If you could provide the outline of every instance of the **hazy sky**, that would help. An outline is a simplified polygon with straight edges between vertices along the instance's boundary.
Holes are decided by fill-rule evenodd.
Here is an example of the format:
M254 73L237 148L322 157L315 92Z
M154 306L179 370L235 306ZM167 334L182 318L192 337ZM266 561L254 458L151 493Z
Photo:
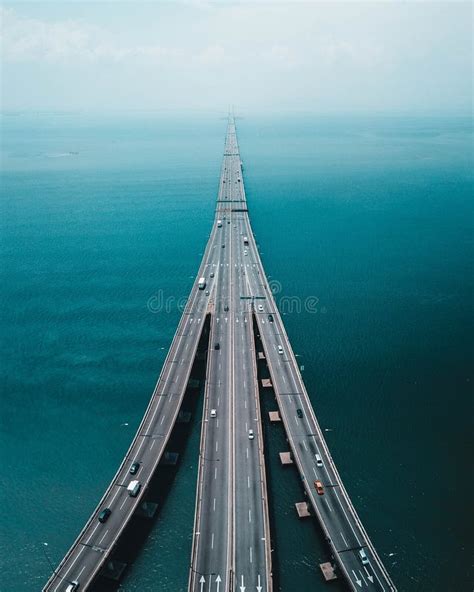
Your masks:
M280 110L339 111L470 112L472 99L472 6L470 2L404 2L376 0L369 2L218 2L84 2L64 0L52 3L38 2L2 2L2 104L4 109L170 109L179 108L223 110L232 102L242 111Z

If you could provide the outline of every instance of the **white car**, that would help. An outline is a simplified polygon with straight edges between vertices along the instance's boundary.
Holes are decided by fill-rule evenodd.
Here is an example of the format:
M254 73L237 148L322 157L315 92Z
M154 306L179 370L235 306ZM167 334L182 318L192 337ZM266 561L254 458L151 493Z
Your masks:
M263 312L264 310L263 305L258 305L258 308L259 312Z
M364 549L360 549L359 551L359 555L361 559L363 565L365 565L369 564L369 560L366 554Z
M320 455L318 454L315 455L316 460L316 464L318 467L322 467L323 465L323 463Z
M217 414L217 413L216 409L211 409L210 413L210 417L212 418L216 418Z
M278 352L281 356L284 352L284 351L281 345L278 345Z
M251 440L255 439L254 438L254 433L252 429L249 429L248 434L248 438Z

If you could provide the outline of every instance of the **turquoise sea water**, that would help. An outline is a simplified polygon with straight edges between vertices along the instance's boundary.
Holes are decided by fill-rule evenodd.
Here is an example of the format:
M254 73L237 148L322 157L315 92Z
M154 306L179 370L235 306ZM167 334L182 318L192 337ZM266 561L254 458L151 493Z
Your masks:
M472 386L473 228L472 128L466 118L285 116L237 119L251 219L267 273L282 286L276 300L318 298L315 312L294 307L284 318L310 394L333 455L360 516L400 591L467 591L472 589L470 499ZM143 413L181 314L174 302L188 294L212 223L226 122L218 116L139 114L103 115L50 113L3 115L1 234L2 292L1 323L2 350L0 591L29 592L39 590L50 572L44 549L55 565L67 549L113 475ZM194 428L173 489L139 557L121 586L124 591L174 591L186 590L193 523L199 423ZM275 516L275 546L281 592L326 591L316 565L328 556L317 529L297 520L293 505L301 495L295 474L279 468L276 455L283 437L277 429L269 435L270 486ZM169 299L168 311L150 313L146 302L160 294Z

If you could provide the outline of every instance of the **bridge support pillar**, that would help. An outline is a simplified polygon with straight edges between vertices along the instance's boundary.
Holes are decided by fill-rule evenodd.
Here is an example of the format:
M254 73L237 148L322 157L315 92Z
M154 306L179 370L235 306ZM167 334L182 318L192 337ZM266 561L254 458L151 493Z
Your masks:
M175 452L164 452L164 453L160 461L160 466L175 466L178 462L179 457L179 453Z
M135 513L136 516L139 517L149 519L153 518L158 508L158 504L153 502L149 502L145 501L139 506Z
M107 562L100 572L100 576L116 581L119 581L121 578L123 573L127 566L127 564L116 560L112 560Z

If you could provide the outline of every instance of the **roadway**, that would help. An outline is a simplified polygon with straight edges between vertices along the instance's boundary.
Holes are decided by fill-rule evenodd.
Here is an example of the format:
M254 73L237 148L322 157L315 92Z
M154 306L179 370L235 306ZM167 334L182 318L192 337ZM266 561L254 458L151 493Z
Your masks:
M269 525L265 473L251 310L249 303L248 283L243 272L245 253L242 237L244 217L242 212L236 211L246 207L240 171L240 158L236 141L234 120L230 117L226 138L215 219L222 221L220 250L221 256L216 268L211 267L215 274L212 298L211 334L201 438L192 556L189 583L189 591L252 590L270 592L272 588ZM251 429L255 437L248 438ZM215 417L211 417L211 410L215 410Z
M383 592L394 591L395 587L367 534L348 496L330 453L317 420L300 373L298 365L265 274L252 231L248 214L243 214L243 234L248 237L249 243L245 269L251 295L255 298L254 311L279 408L293 456L302 479L309 502L322 527L335 558L351 589L356 590L378 590ZM314 484L316 480L322 481L325 493L318 496ZM363 564L359 550L365 551L367 558ZM321 462L317 462L315 454L321 456ZM282 348L281 354L277 346Z
M245 591L270 592L272 588L270 544L266 482L252 320L255 315L270 371L273 385L290 446L310 503L322 527L337 562L351 588L388 591L395 589L348 496L323 437L299 371L298 365L270 290L250 226L234 119L229 117L214 223L198 274L146 412L129 449L103 497L43 590L57 592L66 590L68 583L78 580L81 591L87 589L107 560L140 502L164 452L181 406L206 316L211 313L210 339L203 413L189 588L193 592ZM129 497L126 487L133 478L140 481L141 489L137 497ZM113 511L106 524L98 523L98 515L106 506ZM324 495L317 495L313 484L316 479L324 484ZM136 477L129 474L132 462L140 462L140 468ZM207 285L203 291L198 288L197 277L206 277ZM362 563L360 549L367 553L367 561ZM323 463L317 464L315 454L320 454ZM254 430L254 439L249 438L249 430Z
M205 275L208 268L214 265L221 250L221 231L215 222L194 284L145 414L128 451L102 498L76 539L44 587L45 592L64 592L70 582L79 581L81 592L88 588L108 559L120 537L139 505L165 450L181 406L201 335L206 315L213 305L211 299L212 280L208 290L199 290L198 278ZM140 480L141 488L137 497L131 497L127 491L127 485L134 479ZM98 522L98 514L105 508L109 508L112 512L106 523ZM128 472L133 462L141 463L137 475L133 476Z

